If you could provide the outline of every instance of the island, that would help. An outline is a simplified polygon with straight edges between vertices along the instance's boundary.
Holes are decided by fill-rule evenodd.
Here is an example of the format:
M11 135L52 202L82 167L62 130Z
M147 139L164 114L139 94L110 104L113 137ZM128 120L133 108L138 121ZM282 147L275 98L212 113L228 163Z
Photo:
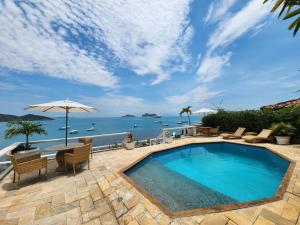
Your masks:
M146 113L142 114L142 117L157 117L158 115L154 113Z
M129 114L122 116L124 118L131 117L135 117L135 115Z
M31 121L44 120L52 120L54 119L49 117L37 115L32 114L28 114L21 116L12 115L8 114L0 114L0 122L5 122L17 120Z

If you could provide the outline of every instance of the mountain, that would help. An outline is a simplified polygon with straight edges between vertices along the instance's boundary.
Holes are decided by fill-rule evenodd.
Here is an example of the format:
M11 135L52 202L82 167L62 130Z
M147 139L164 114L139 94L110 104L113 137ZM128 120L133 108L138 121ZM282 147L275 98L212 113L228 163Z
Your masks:
M135 117L135 115L128 114L123 116L121 117Z
M141 116L144 117L155 117L158 115L154 113L145 113Z
M16 120L24 120L28 121L45 120L52 120L54 119L44 116L30 114L28 114L21 116L12 115L6 114L0 114L0 122L4 122Z

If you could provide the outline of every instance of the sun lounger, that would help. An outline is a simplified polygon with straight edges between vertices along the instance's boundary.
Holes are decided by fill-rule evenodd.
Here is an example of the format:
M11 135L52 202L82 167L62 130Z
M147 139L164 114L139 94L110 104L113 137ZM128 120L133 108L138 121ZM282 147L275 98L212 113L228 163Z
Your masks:
M233 134L227 133L223 133L219 135L224 139L238 139L242 138L242 135L246 129L247 128L239 127Z
M256 135L248 135L241 137L247 142L253 143L269 141L271 140L270 138L272 131L273 130L267 129L263 129L259 134L255 136Z

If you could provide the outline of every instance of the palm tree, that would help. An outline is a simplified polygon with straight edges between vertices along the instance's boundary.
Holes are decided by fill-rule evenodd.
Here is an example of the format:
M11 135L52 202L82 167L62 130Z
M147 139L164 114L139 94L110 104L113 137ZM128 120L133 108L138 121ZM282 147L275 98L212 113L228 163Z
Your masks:
M285 20L293 17L296 19L288 26L289 30L294 30L293 33L294 37L295 36L300 27L300 0L276 0L276 2L273 8L272 7L272 12L275 12L280 6L281 8L281 9L279 13L279 17L281 17L284 12L285 14L286 15L282 18ZM264 3L268 2L270 0L264 0Z
M189 106L188 107L182 108L179 114L182 118L182 114L186 113L188 117L189 123L189 125L191 125L190 116L192 113L191 108L193 107Z
M4 135L6 139L9 139L15 136L25 135L26 136L25 149L29 149L30 148L29 141L29 136L31 136L35 133L40 135L42 134L46 135L47 134L46 130L42 127L42 124L29 121L11 121L7 123L7 128Z

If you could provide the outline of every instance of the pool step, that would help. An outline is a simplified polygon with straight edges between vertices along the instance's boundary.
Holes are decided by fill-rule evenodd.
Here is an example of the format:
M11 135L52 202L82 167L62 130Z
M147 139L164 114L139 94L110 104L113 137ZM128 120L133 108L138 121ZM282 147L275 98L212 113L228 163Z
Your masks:
M174 211L179 211L192 209L199 208L208 208L220 205L236 203L237 201L225 195L215 191L188 178L180 174L165 167L159 163L153 161L149 161L143 165L136 168L128 173L128 176L141 186L147 191L153 195L164 205L168 208Z

